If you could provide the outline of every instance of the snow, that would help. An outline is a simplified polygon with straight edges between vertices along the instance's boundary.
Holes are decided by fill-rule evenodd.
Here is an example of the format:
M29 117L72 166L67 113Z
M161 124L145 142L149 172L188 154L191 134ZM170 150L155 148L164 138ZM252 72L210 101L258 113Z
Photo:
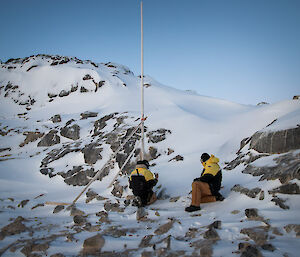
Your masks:
M279 181L259 181L259 177L241 173L244 167L240 165L231 171L223 170L223 186L222 193L226 199L222 202L201 205L201 216L193 217L183 209L190 204L190 192L193 179L200 176L202 168L199 158L204 151L219 157L221 169L229 161L235 158L241 140L250 136L257 131L274 131L297 127L300 122L300 100L288 100L269 105L257 106L242 105L223 100L182 91L163 85L146 75L144 82L151 85L145 89L145 115L148 116L145 125L150 131L162 128L172 130L164 141L155 144L162 156L150 163L157 163L151 170L159 174L159 185L163 186L170 197L181 196L177 202L172 203L168 200L159 200L148 209L148 217L157 224L136 222L135 207L128 206L123 213L109 213L115 227L119 225L123 228L136 228L138 232L117 238L105 236L106 243L102 251L123 251L126 244L127 249L138 248L141 239L146 235L152 234L159 224L166 224L170 217L176 220L171 231L172 236L171 243L173 250L186 250L189 255L193 252L188 243L173 239L184 235L190 228L202 228L217 220L222 220L222 230L218 231L222 240L213 246L215 256L231 256L238 248L238 243L244 235L239 233L242 228L262 225L262 221L247 221L244 212L245 208L258 208L260 215L267 217L272 226L283 227L288 224L299 224L299 215L300 208L298 195L284 195L291 210L284 211L270 201L271 197L268 193L263 201L230 191L235 184L239 184L250 189L257 187L263 188L265 192L280 185ZM66 211L53 215L53 205L31 210L34 205L48 201L72 202L84 187L73 187L65 184L61 176L50 178L39 173L40 162L54 146L48 148L37 148L37 142L30 143L22 148L18 145L25 140L22 132L38 130L45 133L56 126L48 120L55 114L61 114L63 124L73 118L81 128L81 146L94 141L89 132L93 127L93 122L106 115L114 112L125 113L129 117L124 121L130 126L137 126L136 120L140 115L140 81L126 66L110 63L117 68L111 68L103 64L92 65L88 62L77 64L75 58L66 64L50 66L51 61L44 57L34 57L24 64L14 64L15 69L0 68L0 87L10 82L24 92L23 98L30 96L37 101L28 111L24 107L14 103L10 98L4 96L4 87L0 92L0 130L5 131L13 129L8 135L0 138L1 148L11 147L11 151L0 152L1 157L6 154L10 155L7 160L0 162L0 222L1 228L9 223L9 219L21 216L27 218L34 224L33 216L43 219L43 223L70 226L74 223ZM281 256L285 253L295 257L300 249L299 240L294 234L283 231L284 236L275 236L271 243L278 249L274 252L262 251L264 256ZM76 240L72 242L59 238L52 242L47 255L62 252L67 256L79 253L85 239L97 233L83 232L75 235ZM58 170L71 168L77 165L85 165L82 152L73 152L48 165ZM107 187L118 171L117 165L102 181L95 181L91 187L100 195L108 198L113 202L117 201ZM94 200L87 205L83 195L78 202L78 208L90 214L91 222L99 220L91 215L103 209L103 202ZM72 92L68 97L57 97L49 103L48 93L58 94L63 90L70 90L72 85L83 86L90 91L86 93ZM102 160L98 160L94 166L95 170L100 169L110 156L112 150L103 145ZM274 156L259 159L253 163L257 166L273 166ZM99 112L97 117L81 120L79 114L87 111ZM8 205L16 205L25 198L31 200L24 208L8 209ZM96 83L105 81L104 85L95 92L94 81L81 79L89 73ZM19 238L15 236L0 241L0 249ZM23 256L19 249L14 253L8 251L2 256ZM169 161L177 155L185 157L183 161ZM109 131L114 127L110 122L104 130ZM120 183L127 183L127 177L120 177ZM168 148L174 149L174 153L166 155ZM27 112L26 117L20 118L18 114ZM146 141L146 149L153 145ZM33 64L38 66L26 72ZM125 195L132 194L127 188ZM71 142L68 138L62 143ZM40 193L44 196L35 199ZM109 225L101 224L102 229ZM136 256L142 254L139 249ZM236 214L232 214L236 210L240 211ZM59 232L61 228L53 228ZM14 198L13 202L7 198ZM276 119L272 125L267 126Z

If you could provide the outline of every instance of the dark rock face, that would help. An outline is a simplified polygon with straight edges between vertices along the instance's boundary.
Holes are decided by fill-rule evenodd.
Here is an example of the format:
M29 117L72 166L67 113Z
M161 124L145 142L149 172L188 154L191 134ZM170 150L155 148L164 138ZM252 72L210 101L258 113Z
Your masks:
M45 147L52 146L56 144L59 144L60 142L60 138L57 134L58 131L56 130L52 130L47 134L46 134L38 144L37 146L40 147Z
M106 121L107 121L114 117L115 114L109 114L111 115L107 115L98 120L94 123L94 136L96 136L100 134L102 129L107 125Z
M62 172L56 173L64 178L64 182L69 185L78 186L84 186L88 184L92 177L93 178L94 177L96 173L94 170L94 168L86 169L85 169L81 166L76 166L71 170L70 170L65 173Z
M279 179L282 183L286 183L291 180L296 179L300 180L300 153L296 154L292 152L288 153L280 156L276 158L274 158L276 165L272 167L256 167L252 165L248 165L242 173L251 174L254 176L263 176L259 179L262 180L272 180Z
M276 196L275 195L271 201L275 203L275 205L277 205L282 209L286 210L289 209L289 205L288 207L285 203L287 201Z
M272 154L279 153L283 153L300 148L300 127L296 127L296 128L286 130L271 132L257 132L252 136L250 144L250 148L262 153L268 153Z
M86 163L91 165L96 163L97 161L102 159L101 153L103 149L99 147L97 143L92 143L88 145L87 145L81 150L84 155L84 157L85 163Z
M77 124L73 124L73 125L68 127L68 126L63 127L60 132L61 135L67 138L74 140L78 140L80 137L80 128Z
M147 133L148 140L149 144L150 142L153 143L157 143L162 141L166 139L167 134L171 134L171 131L166 129L160 128L162 129L160 129Z

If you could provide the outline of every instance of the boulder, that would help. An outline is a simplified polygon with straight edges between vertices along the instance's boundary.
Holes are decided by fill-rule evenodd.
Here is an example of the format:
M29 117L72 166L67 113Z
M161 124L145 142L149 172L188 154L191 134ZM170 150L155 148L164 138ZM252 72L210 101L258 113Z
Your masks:
M173 227L174 221L175 220L170 220L169 222L158 227L154 232L156 235L161 235L166 233Z
M160 128L162 129L154 130L156 131L151 131L146 135L148 138L148 143L157 143L162 141L166 139L167 134L171 134L171 131L166 129Z
M80 114L81 118L81 119L85 119L95 117L97 117L98 113L96 112L91 112L87 111L85 112Z
M59 144L60 142L60 138L57 134L58 131L56 130L52 130L47 134L45 135L37 145L39 147L47 147L52 146L56 144Z
M256 198L259 193L261 192L261 189L259 188L255 188L251 189L245 188L243 187L238 184L236 185L234 185L231 189L231 191L238 192L246 195L251 198Z
M293 183L287 183L289 184L282 185L274 189L268 191L270 195L271 194L279 193L284 194L300 194L300 189L298 185L299 184Z
M104 148L98 147L100 146L96 143L92 143L87 145L81 150L84 155L85 164L86 163L91 165L96 163L97 161L102 159L101 153L103 149Z
M261 132L257 132L252 136L250 144L250 148L255 150L261 153L271 153L269 154L283 153L300 148L300 127L299 127L279 131Z
M61 121L61 116L58 114L55 115L49 119L54 123L62 122Z
M40 138L44 136L44 134L39 132L34 132L26 131L28 132L24 132L23 135L27 136L26 137L23 143L22 143L18 146L22 147L27 144L31 142L33 142Z

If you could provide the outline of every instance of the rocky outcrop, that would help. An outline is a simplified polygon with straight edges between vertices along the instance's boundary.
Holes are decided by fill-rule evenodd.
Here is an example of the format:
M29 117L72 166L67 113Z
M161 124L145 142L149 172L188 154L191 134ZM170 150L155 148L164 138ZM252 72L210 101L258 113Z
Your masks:
M80 127L76 124L71 125L73 126L66 126L61 129L60 134L65 137L73 140L78 140L80 137Z
M60 138L57 134L58 131L56 130L52 130L47 134L46 134L38 144L37 146L40 147L47 147L55 145L60 143Z
M279 153L283 153L287 152L291 150L298 149L300 148L300 126L290 129L272 132L257 132L252 136L250 144L250 148L255 150L261 153L268 153L272 154Z

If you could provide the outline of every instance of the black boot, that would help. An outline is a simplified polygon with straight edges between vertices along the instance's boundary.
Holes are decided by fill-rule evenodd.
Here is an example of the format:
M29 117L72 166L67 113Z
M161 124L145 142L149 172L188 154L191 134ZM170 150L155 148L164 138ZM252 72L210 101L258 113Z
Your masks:
M216 201L223 201L225 198L218 192L215 197L216 197Z
M190 206L185 208L185 211L190 212L192 212L196 211L201 210L200 206L198 206L190 205Z

